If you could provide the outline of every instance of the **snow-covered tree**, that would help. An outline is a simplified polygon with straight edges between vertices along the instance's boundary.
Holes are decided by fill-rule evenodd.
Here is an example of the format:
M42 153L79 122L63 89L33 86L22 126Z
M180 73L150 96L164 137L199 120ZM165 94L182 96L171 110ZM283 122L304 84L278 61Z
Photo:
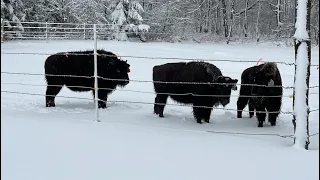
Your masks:
M76 0L40 0L40 3L36 6L38 6L38 9L41 13L43 21L48 22L66 23L69 22L76 22L77 18L75 12L80 9L78 9L79 5Z
M119 40L126 40L127 38L125 31L133 31L137 33L140 31L148 31L149 27L148 25L142 24L143 20L142 16L140 15L144 10L139 1L135 0L118 0L111 4L112 9L114 9L112 13L111 14L111 18L114 30L116 31L115 38Z
M22 25L21 22L25 20L25 17L24 6L21 0L1 0L1 17L4 28L4 30L16 31L15 32L15 33L17 36L21 36L20 31L22 31L24 30Z

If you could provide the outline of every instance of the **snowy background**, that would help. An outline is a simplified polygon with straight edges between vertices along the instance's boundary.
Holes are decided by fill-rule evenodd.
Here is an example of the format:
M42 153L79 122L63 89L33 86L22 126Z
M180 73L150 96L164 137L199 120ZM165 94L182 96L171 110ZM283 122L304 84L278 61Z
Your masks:
M154 91L152 83L130 82L127 87L117 90L109 96L108 108L100 111L101 123L95 122L95 114L94 103L90 92L84 93L74 93L64 87L58 96L85 98L81 99L56 97L56 108L45 108L45 90L44 61L50 54L62 51L93 49L93 41L10 41L1 44L1 72L33 73L41 75L25 75L1 74L1 116L2 178L7 180L30 179L34 180L79 179L204 179L287 180L315 180L319 178L319 135L311 136L310 150L306 151L293 148L293 139L267 135L243 135L233 133L293 135L292 114L280 114L276 127L271 127L267 122L263 128L258 128L256 118L248 118L248 113L244 112L242 119L236 119L236 103L239 91L232 92L231 103L224 109L214 109L209 124L197 124L193 117L191 107L167 105L164 112L165 118L160 118L153 114ZM203 44L181 43L149 43L106 41L98 41L98 48L103 48L122 56L135 56L231 60L254 61L249 63L235 62L209 61L221 69L224 75L239 79L243 70L250 66L254 66L260 57L265 61L277 61L294 63L294 47L276 47L268 43L256 44ZM181 60L170 60L126 57L131 66L130 80L152 80L152 66ZM283 86L293 86L294 65L278 64L283 81ZM284 89L282 112L292 112L292 89ZM310 113L310 134L319 133L319 111ZM309 103L311 110L319 108L319 88L311 88ZM311 66L310 86L319 86L319 72L316 67ZM319 47L312 47L312 64L319 64ZM23 93L28 94L12 94L7 91ZM168 104L176 104L169 98ZM143 102L152 104L142 104L133 102Z
M213 110L209 124L197 124L193 116L191 107L181 106L169 99L162 119L153 114L153 104L155 96L152 83L131 81L125 88L117 90L108 97L107 109L99 110L101 122L96 122L94 104L91 92L75 93L64 87L56 99L56 108L45 108L45 98L46 84L44 76L44 61L51 54L63 51L83 50L94 49L92 23L97 24L98 47L116 53L131 64L130 80L152 81L152 66L189 59L204 59L220 68L224 75L240 80L242 70L255 65L258 58L265 62L283 62L278 64L284 87L294 87L295 57L293 42L293 35L298 39L305 39L307 35L304 28L306 11L302 10L298 19L299 28L295 30L295 14L296 2L291 0L192 0L188 1L146 0L1 0L1 42L1 83L1 177L6 180L58 180L152 179L192 179L210 180L214 179L269 180L319 180L319 69L311 65L310 74L309 106L311 111L309 118L310 140L309 151L293 148L292 101L293 88L284 88L281 113L277 121L277 126L272 127L266 122L263 128L258 128L256 117L248 118L248 113L244 111L242 120L236 118L236 106L239 90L231 93L231 102L225 108L219 107ZM319 65L319 0L311 0L310 15L310 36L312 44L311 64ZM299 60L306 60L305 46L301 45ZM299 84L304 84L304 79L298 79ZM295 107L303 110L304 104ZM208 61L210 60L233 60L231 61ZM301 138L304 129L299 129ZM302 111L298 116L304 118ZM154 58L161 57L169 59Z

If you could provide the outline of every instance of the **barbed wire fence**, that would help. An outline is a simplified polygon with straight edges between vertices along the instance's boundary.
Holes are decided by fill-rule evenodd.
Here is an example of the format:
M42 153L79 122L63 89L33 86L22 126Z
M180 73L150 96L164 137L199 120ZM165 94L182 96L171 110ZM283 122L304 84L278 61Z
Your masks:
M33 73L11 72L2 71L1 74L14 75L44 76L58 76L76 78L94 78L96 83L98 79L113 81L126 81L144 83L154 83L177 84L207 84L205 85L214 84L227 84L225 83L217 83L183 82L167 82L159 81L137 80L132 79L128 80L107 78L98 76L97 73L96 61L94 70L95 68L94 76L86 76L64 75L49 74L37 73ZM184 61L200 61L231 62L244 63L248 62L252 63L257 61L251 61L229 60L207 59L184 58L174 57L156 57L134 56L129 56L123 55L120 57L126 58L149 59L181 60ZM247 135L260 136L276 136L284 138L292 138L295 136L293 135L267 134L246 133L238 132L207 131L207 132L221 134ZM166 104L145 102L135 101L109 101L107 102L122 103L127 103L140 104L153 105L155 104L173 106L189 106L182 104ZM86 54L76 53L68 54L68 56L75 55L75 56L80 55L94 56L95 60L99 56L110 56L112 55L97 54L97 45L96 47L97 39L95 38L98 34L93 33L95 37L93 38L95 43L94 50L94 54ZM24 95L41 96L47 96L42 94L9 91L1 90L1 93L18 94ZM11 85L32 86L49 86L47 85L35 84L31 84L12 82L1 82L1 84ZM52 55L49 53L23 53L1 52L1 54L38 55ZM174 95L181 95L204 96L208 96L223 97L223 95L209 95L186 93L188 94L182 94L162 93L160 94ZM119 91L126 91L139 93L146 94L159 94L159 93L132 90L122 89L116 89ZM97 93L99 88L100 89L116 90L115 89L105 88L93 87L73 86L80 88L87 88L90 90L95 90ZM96 120L99 121L99 113L97 104L98 100L97 95L95 99L96 115ZM84 98L64 96L54 96L57 97L75 99L93 100L89 98ZM270 86L262 85L250 84L237 84L237 86L253 86L272 87ZM293 112L289 111L276 111L271 113L275 113L275 112L283 114L293 115ZM274 63L286 65L291 66L295 66L295 63L290 63L278 61L280 62L274 62ZM273 87L281 87L284 89L294 89L294 86L271 86ZM215 109L219 109L233 111L239 111L236 109L232 109L215 107ZM281 97L279 96L241 96L244 97ZM310 86L308 89L319 88L319 84L315 86ZM192 107L207 108L211 108L213 107L199 106L194 106ZM312 109L308 112L315 112L319 111L319 109ZM311 137L319 134L320 133L315 133L308 136ZM256 111L251 111L243 110L243 112L258 112ZM320 93L308 93L311 95L316 95ZM96 32L96 26L94 26L94 32ZM319 66L313 64L310 66ZM291 96L289 95L281 95L284 96Z
M258 133L245 133L241 132L213 131L206 131L210 133L224 134L237 135L260 136L275 136L285 138L293 138L293 135L270 134L262 133L264 134ZM85 76L63 75L59 75L36 73L27 73L1 72L2 74L17 75L43 76L47 75L56 76L84 78L94 78L94 76ZM169 104L155 103L136 101L107 101L110 103L123 103L136 104L155 105L153 104L172 106L189 106L182 104ZM1 84L8 85L34 86L38 87L55 86L60 86L58 85L31 84L24 83L6 82L1 82ZM123 89L101 88L97 88L101 89L122 91L133 92L145 94L158 94L153 92ZM25 95L38 96L49 96L44 94L32 93L17 92L11 91L6 91L2 90L1 92L4 93ZM208 95L188 93L182 94L162 93L160 94L175 95L185 95L213 97L223 97L227 95ZM60 96L58 95L54 97L73 99L92 100L91 98L87 98L64 96ZM154 83L169 83L171 84L175 83L182 84L180 83L187 84L209 84L207 83L203 83L181 82L163 82L159 81ZM281 97L279 96L247 96L229 95L235 97ZM129 80L127 81L136 82L153 83L155 81L137 80ZM276 111L271 113L279 112L281 114L285 114L292 115L293 111ZM230 111L237 111L237 109L215 107L215 109L218 109ZM94 87L78 86L69 86L67 87L86 88L94 91ZM121 79L112 79L108 78L98 77L99 78L112 81L117 81ZM286 89L291 89L294 87L288 86L280 86ZM264 85L241 84L249 86L264 86ZM212 107L200 106L194 106L193 107L206 108L210 108ZM243 110L243 112L261 112L259 111L255 111ZM315 112L319 111L319 109L313 109L309 112ZM309 89L317 88L320 86L310 86ZM310 137L320 134L319 133L315 133L310 135ZM317 95L320 93L310 93L310 95ZM211 83L214 84L226 84L224 83ZM281 95L285 97L290 95ZM237 83L238 86L242 85ZM122 80L125 81L127 80Z

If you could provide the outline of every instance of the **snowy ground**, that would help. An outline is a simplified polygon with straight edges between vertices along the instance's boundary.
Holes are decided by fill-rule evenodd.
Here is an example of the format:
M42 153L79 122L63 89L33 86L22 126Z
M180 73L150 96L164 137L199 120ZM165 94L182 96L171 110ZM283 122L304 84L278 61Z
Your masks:
M37 94L41 95L28 95L1 93L1 122L2 172L1 177L5 180L45 180L96 179L204 179L283 180L319 179L319 135L311 137L310 151L298 150L292 147L293 139L273 136L250 136L230 134L219 134L206 132L213 131L252 133L274 133L282 135L289 135L293 133L292 116L287 114L280 114L276 128L266 123L264 128L257 128L256 118L249 119L245 111L243 119L236 119L236 112L232 110L214 109L209 124L197 124L192 115L192 107L165 106L165 118L159 118L153 114L153 105L111 101L124 101L153 103L155 95L151 83L131 82L123 90L119 89L109 96L108 108L100 111L101 123L94 122L95 113L93 100L56 98L56 108L45 108L45 81L43 76L11 75L1 73L1 90ZM235 45L151 43L139 43L104 41L99 41L97 46L124 56L172 57L210 59L257 60L261 57L265 61L280 61L294 63L294 47L273 47L266 45ZM47 43L40 41L25 41L23 42L2 42L1 52L42 53L55 53L61 51L93 49L93 41L51 41ZM44 73L43 65L47 55L15 54L1 54L1 72ZM152 80L152 66L178 60L126 58L131 65L130 79L139 80ZM240 75L244 69L256 63L212 62L220 68L224 74L240 80ZM294 66L279 64L284 86L293 86ZM310 134L319 132L319 112L311 112L310 117ZM292 93L292 89L284 89L282 111L292 111L292 101L289 97ZM319 88L312 88L310 92L310 110L319 108ZM76 93L64 88L59 95L86 98L92 98L91 93ZM319 85L319 71L313 66L311 70L310 86ZM236 109L236 104L238 92L233 92L230 104L225 107L228 109ZM319 64L318 47L312 49L312 64ZM5 83L18 83L38 85L34 86L16 85ZM127 90L142 91L149 93L131 92ZM169 100L170 105L175 103Z

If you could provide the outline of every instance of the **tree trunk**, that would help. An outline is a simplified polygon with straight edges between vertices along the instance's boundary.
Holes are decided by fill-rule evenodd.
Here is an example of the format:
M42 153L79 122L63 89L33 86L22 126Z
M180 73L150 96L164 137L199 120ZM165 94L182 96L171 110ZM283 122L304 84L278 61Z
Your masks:
M259 24L260 14L261 8L261 4L259 1L258 8L257 17L256 28L256 32L257 42L261 41L260 40Z
M235 13L234 8L235 0L232 0L231 3L231 7L230 18L229 23L230 21L228 28L229 26L228 33L227 44L229 44L231 36L232 36L232 29L234 26L234 15Z
M227 16L226 5L225 0L221 0L222 5L223 19L224 34L225 37L229 36L228 35L228 31Z
M245 0L245 4L244 19L244 33L245 37L249 37L248 36L247 32L248 28L247 13L248 9L248 1L250 0Z

